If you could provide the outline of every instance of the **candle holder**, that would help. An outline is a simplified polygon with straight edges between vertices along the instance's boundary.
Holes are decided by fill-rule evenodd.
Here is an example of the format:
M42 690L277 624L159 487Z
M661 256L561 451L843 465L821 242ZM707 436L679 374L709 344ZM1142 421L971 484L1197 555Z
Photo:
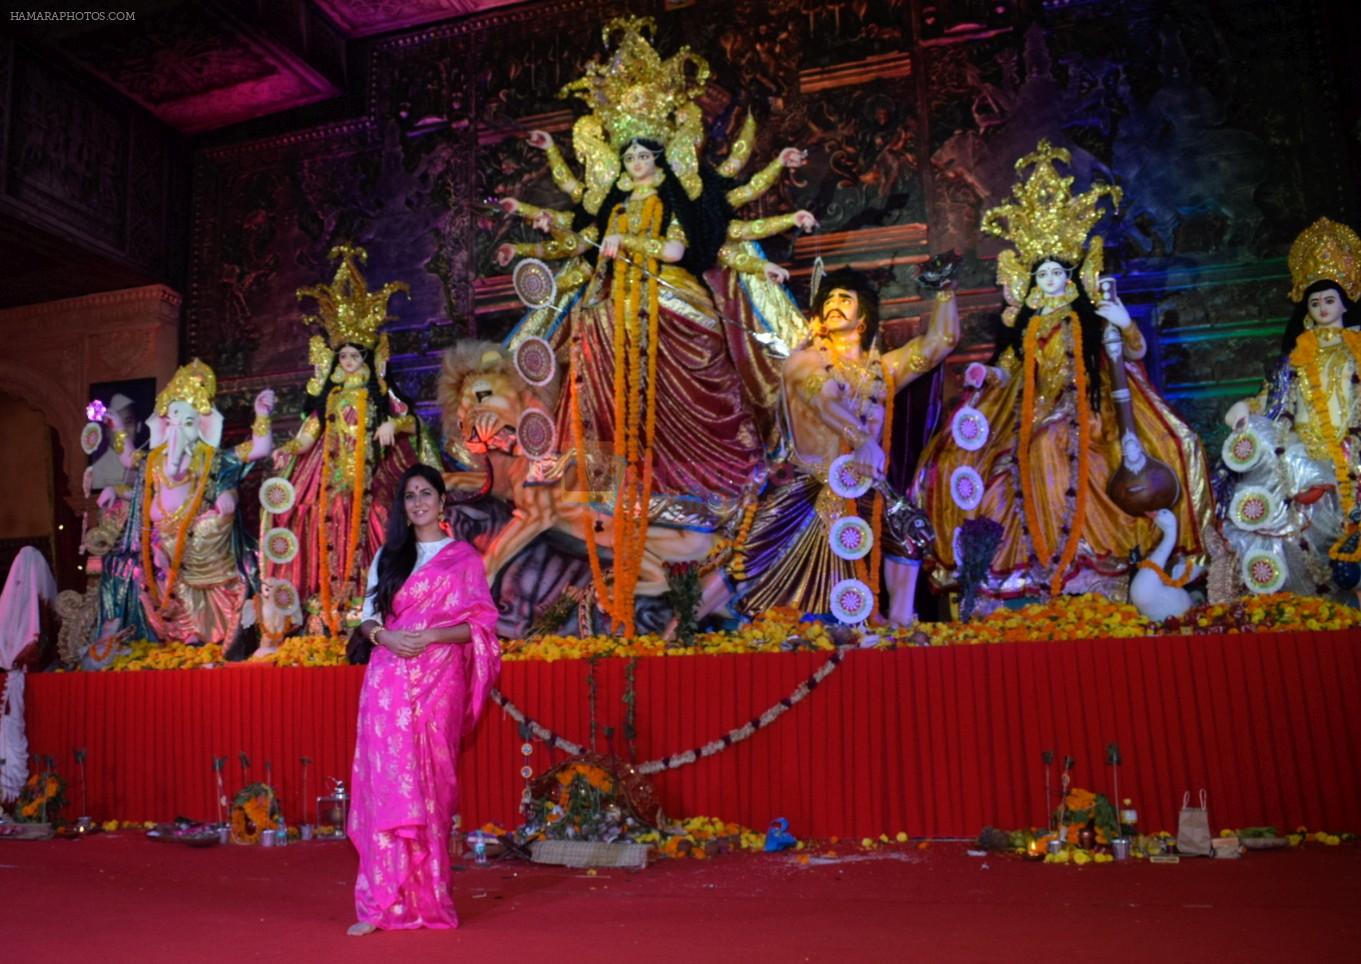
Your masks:
M330 777L331 791L316 799L316 820L317 834L324 839L346 839L346 827L350 802L350 797L344 781Z

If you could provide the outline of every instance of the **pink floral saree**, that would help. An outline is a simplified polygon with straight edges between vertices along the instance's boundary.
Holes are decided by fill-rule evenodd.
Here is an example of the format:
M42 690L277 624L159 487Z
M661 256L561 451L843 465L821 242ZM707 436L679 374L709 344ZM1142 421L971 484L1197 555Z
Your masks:
M352 772L353 802L347 829L360 857L355 896L357 920L383 929L452 928L458 924L450 889L449 831L458 800L457 765L460 742L473 728L499 672L500 650L494 631L497 615L477 552L466 543L453 542L410 577L395 598L387 629L414 631L467 623L472 633L469 644L435 644L413 659L401 659L382 646L374 648L360 696L357 738Z

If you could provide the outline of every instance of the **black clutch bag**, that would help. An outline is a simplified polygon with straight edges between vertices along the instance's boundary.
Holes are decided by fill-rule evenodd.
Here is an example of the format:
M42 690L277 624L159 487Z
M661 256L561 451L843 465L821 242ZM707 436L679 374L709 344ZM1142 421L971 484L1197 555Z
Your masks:
M346 646L346 656L348 663L356 665L364 665L369 662L374 645L362 631L360 627L356 627L351 633Z

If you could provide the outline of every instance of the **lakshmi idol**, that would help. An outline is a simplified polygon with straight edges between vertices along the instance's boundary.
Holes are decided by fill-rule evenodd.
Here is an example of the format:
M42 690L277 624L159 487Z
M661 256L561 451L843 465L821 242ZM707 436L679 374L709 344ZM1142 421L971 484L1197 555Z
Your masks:
M1321 217L1294 240L1288 258L1295 307L1284 334L1281 359L1257 397L1233 404L1224 419L1234 431L1224 442L1223 460L1231 486L1220 506L1222 531L1238 556L1240 577L1252 593L1280 591L1350 597L1361 574L1361 511L1357 511L1361 466L1361 329L1347 326L1361 292L1361 238L1349 227Z
M954 533L967 518L988 517L1004 528L981 596L985 599L1091 592L1124 597L1134 549L1148 553L1165 535L1152 521L1158 507L1172 511L1176 551L1188 565L1203 553L1201 532L1211 520L1212 506L1204 454L1198 439L1158 394L1139 363L1147 347L1120 299L1101 290L1102 238L1088 234L1101 216L1100 199L1119 204L1120 188L1098 183L1081 195L1071 193L1073 177L1061 175L1056 162L1070 163L1069 153L1041 140L1033 153L1016 161L1017 172L1031 172L1014 186L1011 200L985 213L981 229L1013 243L998 258L997 274L1007 305L1002 317L1006 329L994 365L967 368L963 404L923 453L915 489L935 528L940 568L933 575L937 585L951 585L958 564ZM1158 468L1159 501L1139 500L1141 482L1123 485L1136 469Z
M215 406L216 379L212 369L197 359L179 369L156 399L149 450L135 450L119 415L113 414L113 446L129 468L136 468L126 525L116 547L106 557L100 584L99 638L86 654L88 668L100 668L118 654L115 640L125 637L230 645L240 625L243 607L256 582L253 547L237 514L237 487L253 463L269 455L272 447L270 414L274 405L274 393L266 389L255 398L251 438L227 452L220 448L224 416Z
M796 226L810 231L816 223L808 211L743 223L733 220L733 211L770 187L784 167L803 163L803 153L789 148L745 186L733 180L752 148L750 123L722 169L710 170L699 161L705 126L696 100L707 85L709 64L686 48L664 62L643 33L656 30L650 18L612 20L604 29L605 42L616 47L606 64L590 63L584 76L561 91L581 97L592 110L573 127L574 152L585 165L584 177L574 175L546 132L533 132L530 142L547 151L555 182L577 205L573 211L544 210L507 198L502 206L550 232L542 244L503 245L496 254L503 266L519 255L567 262L557 275L558 306L526 317L510 342L542 335L571 370L556 411L557 436L575 457L576 486L612 512L613 586L605 586L594 524L583 531L602 607L621 625L631 630L633 590L649 523L712 531L722 524L763 469L766 445L774 440L774 409L779 390L779 360L766 354L757 336L804 327L795 305L780 285L788 273L764 259L753 241Z
M313 335L308 352L314 373L308 384L302 424L296 435L274 454L277 475L290 483L292 491L270 518L270 532L290 531L295 539L266 539L261 567L271 584L284 579L299 600L313 601L328 631L337 636L353 600L362 595L364 574L382 541L397 480L417 461L439 466L438 456L416 415L385 378L390 345L379 327L389 319L388 300L407 286L397 281L371 292L358 266L367 260L367 252L358 246L338 245L329 256L340 261L331 284L298 289L298 297L316 299L319 315L304 317L304 324L320 326L326 335ZM277 644L277 639L262 639L261 651L268 652Z

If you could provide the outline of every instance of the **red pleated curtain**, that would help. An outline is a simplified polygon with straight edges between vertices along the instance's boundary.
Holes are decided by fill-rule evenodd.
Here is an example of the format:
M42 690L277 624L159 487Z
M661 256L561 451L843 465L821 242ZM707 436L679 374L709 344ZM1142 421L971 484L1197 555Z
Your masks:
M716 816L760 829L782 815L799 836L858 836L905 831L914 836L974 836L984 824L1019 828L1044 821L1042 750L1076 757L1075 784L1110 794L1106 745L1121 747L1120 794L1133 800L1145 829L1174 829L1182 792L1207 789L1214 828L1268 824L1349 830L1361 829L1361 633L1336 632L1082 641L852 652L834 673L770 727L714 757L654 777L668 814ZM250 779L262 780L267 760L290 822L308 817L327 777L348 778L362 668L286 669L244 667L205 671L31 675L28 682L27 714L31 752L54 755L70 779L71 815L82 800L72 748L88 748L89 810L97 819L215 819L212 757L225 755L228 794L242 784L241 751L250 756ZM829 658L827 653L652 658L636 661L636 760L644 761L694 749L753 719L788 695ZM461 760L464 825L493 821L513 826L523 784L521 741L515 722L491 705ZM589 743L590 719L586 661L506 663L500 685L506 696L535 720L579 744ZM597 748L623 755L627 659L596 663ZM564 758L537 742L528 761L537 774ZM303 797L301 757L313 760L306 802Z

